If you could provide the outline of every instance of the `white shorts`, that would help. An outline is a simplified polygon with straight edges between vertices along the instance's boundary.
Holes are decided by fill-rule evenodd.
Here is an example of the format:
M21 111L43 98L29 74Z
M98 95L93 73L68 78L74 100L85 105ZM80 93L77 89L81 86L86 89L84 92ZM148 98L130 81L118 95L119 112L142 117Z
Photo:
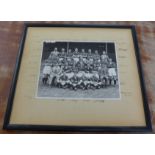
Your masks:
M83 85L86 85L90 83L87 81L82 82L85 84Z
M79 79L80 78L83 76L83 72L79 72L77 75Z
M73 58L76 64L79 60L79 58Z
M116 76L116 73L115 68L109 68L108 71L109 76Z
M43 69L43 74L50 74L51 72L51 67L49 66L45 66Z
M67 83L64 81L60 81L61 85L65 85Z
M91 73L86 73L85 76L88 80L89 79L94 75Z
M72 73L68 73L66 74L69 79L73 77L74 73L70 72Z
M72 82L72 86L76 87L78 85L73 83Z
M54 77L56 77L56 80L59 79L58 75L53 73L51 73L49 79L49 86L51 84Z
M59 61L62 62L63 60L63 58L59 58Z
M93 59L90 59L90 64L93 64Z
M96 82L91 83L95 86L98 86L98 83Z
M83 62L86 63L87 61L87 59L85 58L83 58Z

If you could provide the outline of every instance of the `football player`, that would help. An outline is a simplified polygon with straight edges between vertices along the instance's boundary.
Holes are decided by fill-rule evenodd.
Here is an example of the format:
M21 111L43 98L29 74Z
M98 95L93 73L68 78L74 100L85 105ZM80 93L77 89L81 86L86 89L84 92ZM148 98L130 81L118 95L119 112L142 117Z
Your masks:
M74 66L78 63L79 59L79 55L78 48L75 48L75 50L73 54Z
M49 78L51 73L51 66L48 60L47 61L46 59L45 64L43 68L43 73L42 71L43 75L42 80L43 84L47 84Z
M58 58L59 53L57 48L54 48L54 49L50 54L48 58L48 59L53 65L59 62L59 56Z
M50 59L55 58L53 57L58 57L59 53L57 47L55 47L53 51L50 53L49 58Z
M84 71L79 71L77 74L77 76L79 80L78 84L78 88L84 89L83 88L83 77Z
M83 71L82 76L79 77L79 88L83 89L83 90L87 89L87 80L85 76L85 71L84 73Z
M106 65L102 65L101 68L100 66L98 71L100 79L102 84L101 83L102 88L107 86L108 84L108 69Z
M62 70L67 73L69 70L69 66L67 61L66 60L64 64L62 64Z
M66 49L62 48L61 53L59 55L59 63L61 64L65 63L66 55L65 50Z
M92 57L92 53L91 49L88 49L88 53L87 57Z
M65 89L66 88L68 87L68 77L65 72L60 76L59 81L59 85L60 87Z
M67 83L67 87L70 88L72 88L72 81L71 80L74 75L73 71L71 69L70 72L66 73L67 79L68 79L66 83Z
M89 72L92 72L93 68L93 64L91 60L89 59L87 59L87 62L84 67L85 67L85 70Z
M69 57L70 59L73 55L72 50L70 49L68 49L67 55L66 53L67 59Z
M61 50L61 54L60 52L59 56L64 57L66 56L65 49L66 48L62 48Z
M101 81L100 83L98 74L94 74L91 80L91 88L93 89L97 89L101 88Z
M92 51L91 53L91 49L89 49L88 52L87 59L90 65L93 65L94 61Z
M71 89L76 90L78 89L79 83L79 79L76 73L74 73L73 77L70 79L71 83Z
M62 71L62 67L60 67L57 63L56 65L52 67L49 79L49 85L50 85L52 86L50 87L55 86L57 78L59 78L60 74L61 76Z
M80 54L79 60L76 65L80 71L83 71L84 69L84 63L83 58Z
M100 56L98 52L98 50L95 50L94 56L93 57L95 62L98 62L100 60Z
M84 63L86 63L87 57L87 53L86 55L85 49L82 49L81 51L81 55Z
M96 61L94 61L93 67L93 71L99 72L98 71L101 66L101 62L100 59Z
M93 74L88 71L86 71L85 74L85 83L86 89L92 88L91 87L91 82L92 76Z
M116 66L116 65L112 60L111 58L109 59L108 68L109 82L110 85L116 85L117 79Z
M109 60L109 58L106 52L104 50L101 56L101 63L103 64L107 64Z

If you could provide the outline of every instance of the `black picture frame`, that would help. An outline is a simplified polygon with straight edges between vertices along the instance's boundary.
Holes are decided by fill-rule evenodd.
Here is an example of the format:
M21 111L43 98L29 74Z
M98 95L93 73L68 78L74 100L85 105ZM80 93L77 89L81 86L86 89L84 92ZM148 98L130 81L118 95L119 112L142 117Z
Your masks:
M7 107L3 126L3 129L8 130L31 130L36 131L34 130L41 131L59 131L80 132L91 132L95 133L100 132L110 132L114 133L118 132L131 133L149 133L152 131L152 127L151 122L149 109L144 81L142 68L139 51L138 43L137 39L135 26L131 25L103 25L77 24L39 24L25 23L24 26L24 30L21 41L17 58L13 77L9 95ZM8 122L10 122L11 113L13 105L13 101L16 88L17 80L21 62L23 51L27 31L29 27L72 27L93 28L106 28L127 29L131 29L134 45L137 63L138 71L140 80L140 84L142 92L143 102L144 111L145 115L146 127L136 126L138 127L132 126L127 127L125 126L110 126L112 127L106 126L101 127L95 126L66 126L46 125L20 125L16 124L12 125Z

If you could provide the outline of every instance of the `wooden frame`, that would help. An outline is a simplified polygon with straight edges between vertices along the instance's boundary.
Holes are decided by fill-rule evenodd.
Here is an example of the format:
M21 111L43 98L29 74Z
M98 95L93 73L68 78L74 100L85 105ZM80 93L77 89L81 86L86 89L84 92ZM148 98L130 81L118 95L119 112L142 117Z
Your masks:
M137 42L136 31L134 26L114 25L73 25L45 24L28 24L30 23L26 24L25 25L24 31L18 54L14 73L13 78L12 87L11 85L10 94L8 100L8 104L5 117L4 124L3 128L9 130L38 130L59 131L69 131L88 132L138 132L151 132L152 130L150 118L150 115L147 100L143 76L141 63L140 59L139 50ZM29 27L65 27L69 28L73 27L80 28L80 27L85 28L106 28L127 29L131 29L134 45L138 70L142 95L144 112L145 116L146 126L78 126L80 125L76 126L56 125L35 125L29 124L31 125L25 124L10 124L10 119L13 106L13 101L16 89L16 86L20 67L24 48L25 41L26 39L27 31Z

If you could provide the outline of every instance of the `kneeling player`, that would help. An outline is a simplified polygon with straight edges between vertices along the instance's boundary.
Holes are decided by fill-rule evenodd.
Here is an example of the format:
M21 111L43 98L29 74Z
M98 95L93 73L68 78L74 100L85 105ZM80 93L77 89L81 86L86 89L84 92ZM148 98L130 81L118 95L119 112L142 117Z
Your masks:
M64 88L64 89L67 88L68 85L67 80L68 82L68 78L66 74L67 73L63 73L63 74L64 75L60 76L59 81L59 87Z
M85 74L85 79L84 83L85 85L85 89L87 89L91 88L91 85L92 73L91 73L88 71L86 71Z
M79 79L78 85L80 89L81 89L85 90L86 88L86 82L85 84L86 80L85 74L84 71L81 75L81 76L78 77Z
M101 88L101 82L99 81L99 77L94 75L92 78L91 85L92 90L93 89L97 89Z
M71 89L76 90L78 89L79 84L79 80L76 74L74 74L74 75L70 80L70 85Z

